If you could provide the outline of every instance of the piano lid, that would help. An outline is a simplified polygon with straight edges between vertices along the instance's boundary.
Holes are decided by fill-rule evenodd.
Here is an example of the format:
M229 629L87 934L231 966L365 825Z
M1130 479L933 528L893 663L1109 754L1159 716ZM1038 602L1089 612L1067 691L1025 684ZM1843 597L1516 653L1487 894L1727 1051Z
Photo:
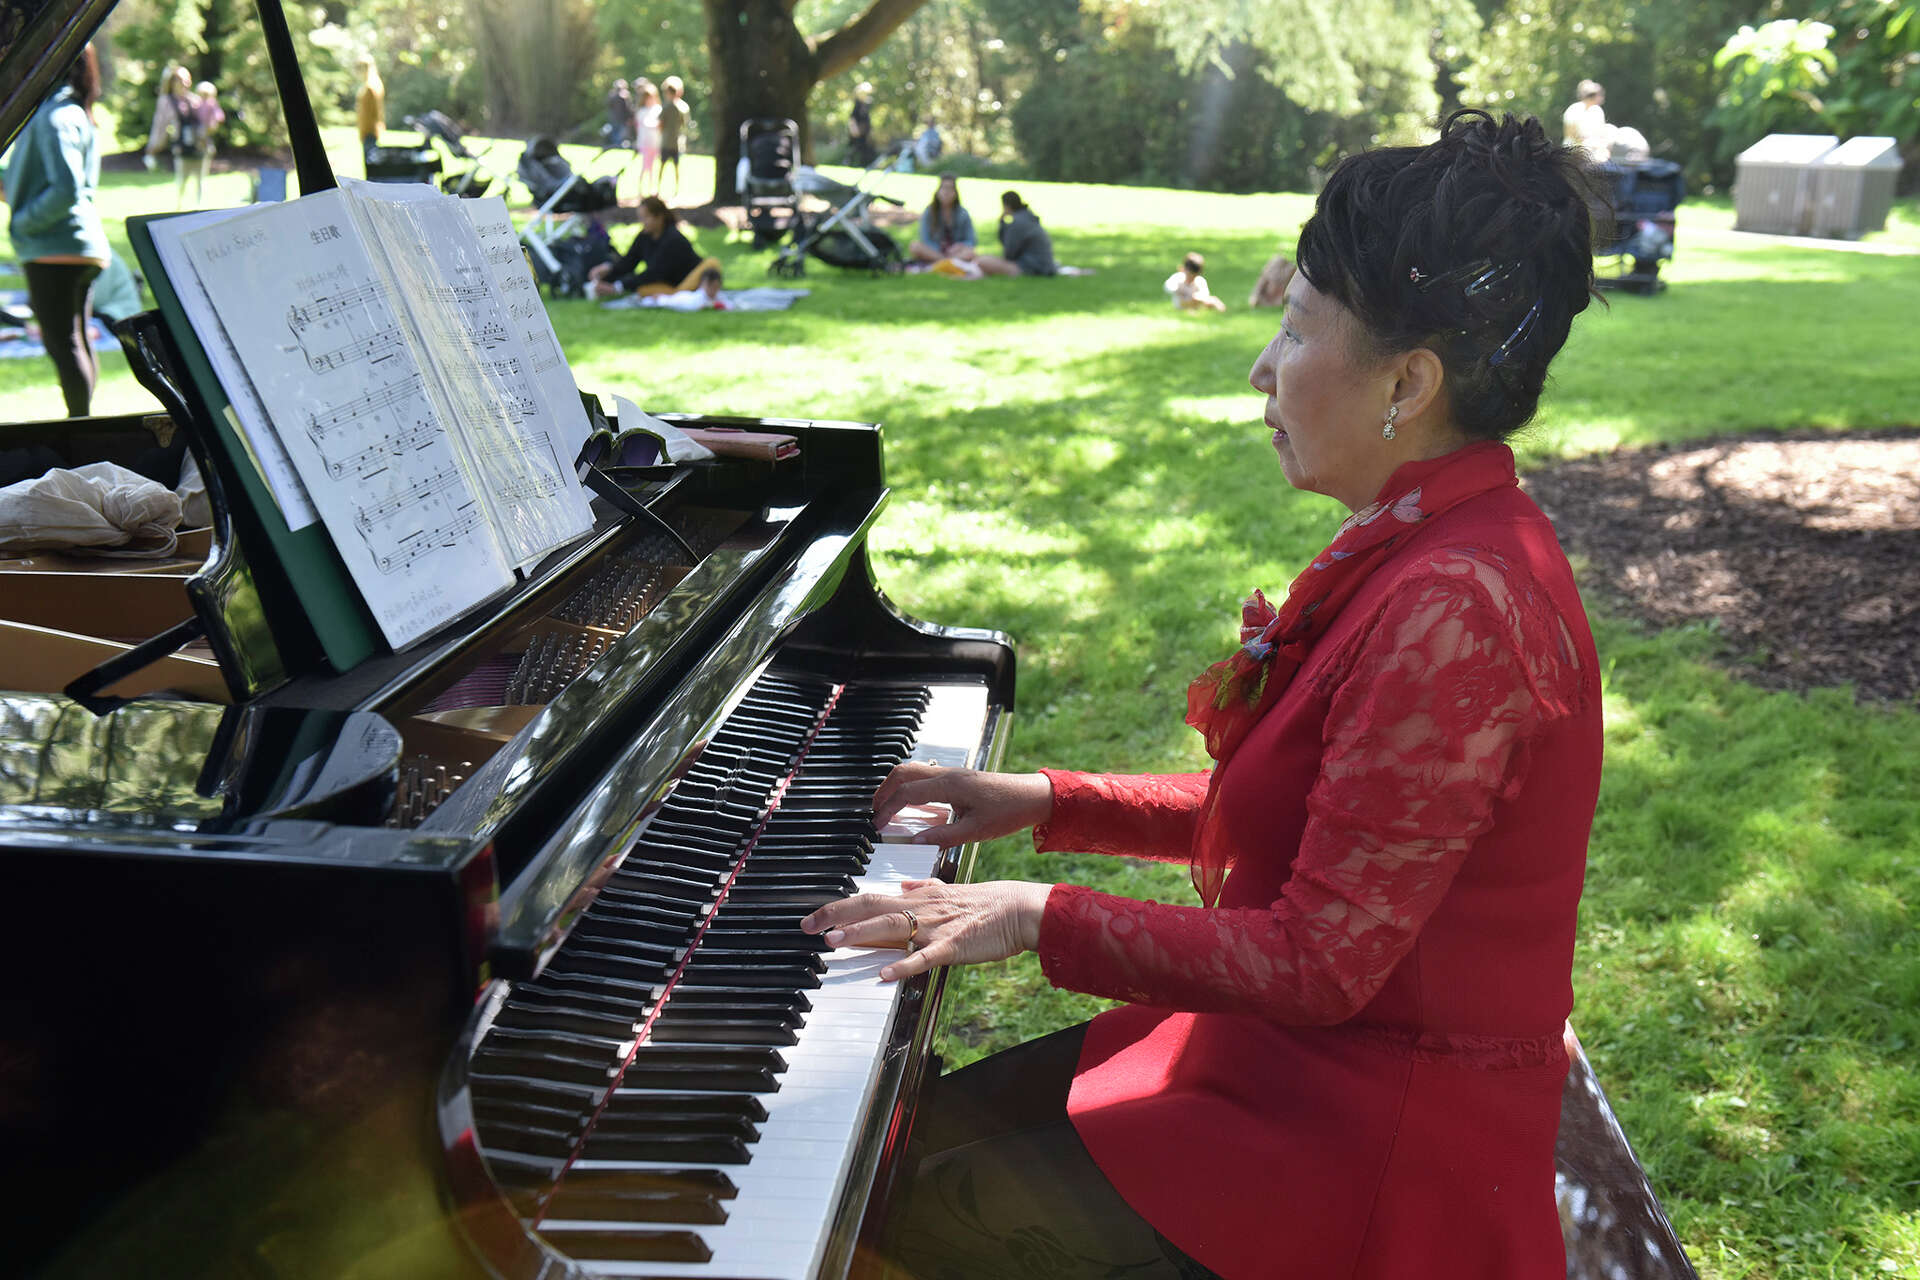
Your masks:
M0 0L0 152L8 147L111 10L118 0Z
M401 752L401 735L378 714L155 701L132 702L111 717L99 718L66 698L0 693L0 823L54 821L99 827L132 826L206 832L228 831L264 818L301 818L377 824L391 803Z

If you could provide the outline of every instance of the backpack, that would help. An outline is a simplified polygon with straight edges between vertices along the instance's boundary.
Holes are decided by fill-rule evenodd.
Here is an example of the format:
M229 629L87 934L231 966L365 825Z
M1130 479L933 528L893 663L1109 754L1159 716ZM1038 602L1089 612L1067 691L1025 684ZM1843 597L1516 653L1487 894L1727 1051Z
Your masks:
M189 99L176 96L173 100L174 115L173 138L172 145L175 150L191 152L197 150L200 138L200 125L197 106Z

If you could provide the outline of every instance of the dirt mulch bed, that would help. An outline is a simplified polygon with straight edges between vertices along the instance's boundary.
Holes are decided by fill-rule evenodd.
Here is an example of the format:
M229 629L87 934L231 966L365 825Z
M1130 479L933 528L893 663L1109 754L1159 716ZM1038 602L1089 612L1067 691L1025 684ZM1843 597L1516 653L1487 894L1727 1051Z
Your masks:
M1734 671L1767 687L1797 690L1852 683L1861 699L1912 704L1920 699L1920 427L1842 434L1800 431L1719 438L1576 459L1526 475L1524 485L1554 521L1568 554L1584 559L1583 587L1599 590L1626 613L1656 626L1715 620Z

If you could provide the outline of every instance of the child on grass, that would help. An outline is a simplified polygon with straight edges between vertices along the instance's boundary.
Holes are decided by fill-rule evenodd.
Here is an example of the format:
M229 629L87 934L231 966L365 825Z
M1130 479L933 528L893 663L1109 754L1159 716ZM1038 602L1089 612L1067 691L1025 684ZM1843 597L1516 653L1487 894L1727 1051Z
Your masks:
M1163 287L1176 307L1183 310L1211 309L1222 313L1226 309L1224 302L1212 294L1205 277L1201 274L1204 268L1204 256L1192 251L1184 259L1180 269L1168 277Z

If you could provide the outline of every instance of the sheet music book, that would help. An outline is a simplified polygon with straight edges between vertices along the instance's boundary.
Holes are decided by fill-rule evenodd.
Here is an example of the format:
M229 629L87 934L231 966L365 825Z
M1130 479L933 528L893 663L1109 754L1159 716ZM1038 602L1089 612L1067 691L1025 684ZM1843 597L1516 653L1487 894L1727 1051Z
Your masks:
M515 306L533 282L523 261L508 261L495 244L507 214L501 201L462 201L435 193L355 184L194 227L149 226L162 255L185 257L212 315L193 318L206 347L230 347L239 370L216 370L231 401L263 405L271 429L388 643L399 648L512 586L515 571L591 528L592 515L571 464L587 426L549 324ZM219 325L217 341L202 332L202 324Z

